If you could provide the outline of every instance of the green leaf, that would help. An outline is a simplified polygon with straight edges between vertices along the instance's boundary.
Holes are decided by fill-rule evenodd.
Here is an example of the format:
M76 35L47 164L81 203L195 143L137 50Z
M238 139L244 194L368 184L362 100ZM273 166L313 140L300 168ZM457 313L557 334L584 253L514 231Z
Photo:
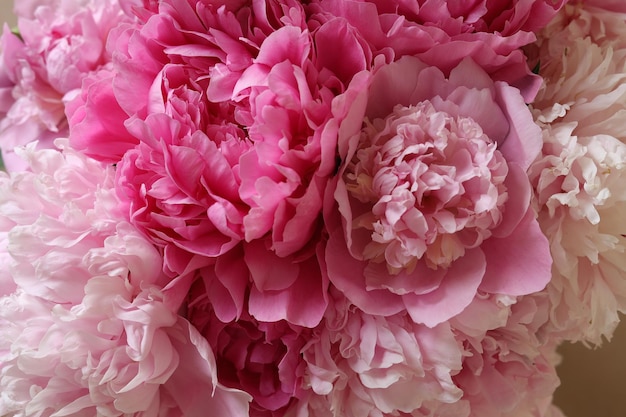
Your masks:
M541 65L540 61L538 61L534 68L532 70L533 73L539 75L540 67L540 63Z
M18 27L14 27L11 29L11 33L12 33L16 36L23 42L23 37L22 37Z

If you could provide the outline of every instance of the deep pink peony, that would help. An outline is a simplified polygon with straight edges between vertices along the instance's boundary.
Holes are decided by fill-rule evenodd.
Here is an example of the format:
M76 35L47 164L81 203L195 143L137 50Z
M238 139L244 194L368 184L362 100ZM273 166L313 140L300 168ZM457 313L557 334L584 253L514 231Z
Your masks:
M334 173L336 128L340 122L332 111L333 101L338 94L344 93L353 75L369 67L372 56L365 43L347 23L339 20L320 25L313 30L307 29L305 8L300 2L288 1L278 4L257 1L237 9L219 8L212 4L198 3L193 11L187 2L169 0L159 4L157 15L150 4L134 10L146 20L144 26L122 25L110 38L114 64L113 92L120 106L128 115L142 119L153 113L165 113L184 124L207 133L208 126L223 123L242 127L250 148L242 154L239 174L241 178L240 199L250 207L244 218L244 239L249 242L269 234L273 252L282 257L298 254L319 233L323 193L328 179ZM100 144L90 144L96 149L106 149L106 136L95 138ZM107 123L103 121L96 124L96 131ZM91 99L89 92L84 99L87 105Z
M458 314L472 301L478 289L490 293L521 295L541 290L549 280L551 260L546 238L541 232L530 205L531 188L525 171L541 148L541 135L518 90L500 82L494 82L472 60L465 60L446 77L438 69L427 66L416 58L404 57L395 63L378 68L363 98L367 106L353 106L340 129L339 150L342 162L332 197L325 213L329 234L326 256L330 281L356 305L368 314L393 315L406 309L416 322L434 326Z
M246 126L253 145L242 157L240 196L252 207L244 220L246 240L250 241L271 233L273 250L280 256L287 256L303 248L317 232L325 187L335 168L336 129L341 120L332 113L334 95L344 90L352 75L367 67L364 57L352 60L352 56L342 57L343 68L330 66L317 62L312 58L313 48L330 50L330 38L324 37L321 43L313 44L313 39L322 39L322 27L314 35L295 27L284 27L271 34L263 43L253 65L246 69L234 88L233 98L238 104L237 115ZM343 50L358 44L355 39L349 38L352 42L347 46L337 43L332 46Z
M274 321L286 319L303 326L316 326L325 309L327 284L316 258L322 227L322 202L328 180L335 173L337 128L345 113L332 111L336 101L347 107L357 94L346 89L353 75L367 68L371 56L344 22L332 22L311 32L306 27L303 5L298 2L285 2L279 6L256 2L235 12L200 3L193 14L185 2L167 1L159 4L159 14L152 14L148 8L139 13L146 18L145 26L122 25L111 38L111 45L115 45L113 87L115 98L129 118L125 124L140 144L126 153L118 165L120 196L129 201L132 221L165 250L166 266L178 272L185 269L185 256L205 256L207 263L233 249L239 241L244 241L245 261L250 272L249 314L259 320ZM353 52L342 61L331 59L334 49ZM92 149L124 149L107 146L103 135ZM338 40L331 35L338 31L346 36ZM184 176L176 173L184 170L191 173Z
M233 125L214 126L205 133L162 114L153 114L144 121L137 119L128 124L128 128L141 142L136 148L127 152L117 166L118 194L130 204L130 221L146 234L158 246L164 249L166 265L175 273L182 273L186 266L180 259L192 254L208 257L214 257L224 254L243 239L243 218L247 209L238 196L239 181L239 157L250 145L240 137L241 129Z
M69 125L70 131L69 137L72 147L95 159L110 163L116 163L121 159L125 152L135 147L139 141L128 132L124 123L129 117L121 108L114 95L113 84L115 73L108 65L98 70L84 77L80 93L66 104L65 110Z
M214 263L197 271L203 286L197 285L194 292L205 291L205 296L217 318L224 322L230 322L246 314L261 322L277 322L283 320L295 325L311 328L317 326L324 315L328 302L328 280L318 262L316 255L324 250L321 245L305 257L278 257L268 247L270 243L259 240L249 244L243 243L217 258ZM195 298L201 297L196 293Z
M6 26L1 41L3 67L13 84L12 97L3 96L3 108L8 108L7 114L0 124L0 146L10 169L22 169L25 165L11 152L14 147L39 139L39 147L51 147L53 138L67 134L67 122L64 112L65 103L79 90L84 77L110 60L110 56L106 53L105 44L110 30L125 18L117 2L112 0L71 3L59 0L37 4L30 2L16 2L15 12L18 19L19 36L12 34Z

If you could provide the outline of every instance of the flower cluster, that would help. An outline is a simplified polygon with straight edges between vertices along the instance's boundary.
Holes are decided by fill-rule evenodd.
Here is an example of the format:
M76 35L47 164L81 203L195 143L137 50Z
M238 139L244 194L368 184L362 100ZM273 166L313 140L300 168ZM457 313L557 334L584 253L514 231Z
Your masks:
M0 40L0 147L7 169L0 179L0 416L205 416L392 417L557 416L551 397L558 383L556 347L565 340L597 342L611 334L626 306L626 227L620 216L625 207L626 143L624 124L626 8L609 1L522 0L449 2L438 0L106 0L37 0L16 4L17 29L6 28Z

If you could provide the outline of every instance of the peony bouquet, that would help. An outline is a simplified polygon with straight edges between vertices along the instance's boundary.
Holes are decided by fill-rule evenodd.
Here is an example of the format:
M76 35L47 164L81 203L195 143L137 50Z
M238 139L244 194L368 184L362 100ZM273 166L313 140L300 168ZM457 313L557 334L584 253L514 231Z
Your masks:
M0 145L6 172L0 173L0 416L284 417L561 417L551 398L559 382L557 346L566 341L596 345L610 337L626 307L626 5L622 0L309 0L16 0L17 28L5 26L0 41Z

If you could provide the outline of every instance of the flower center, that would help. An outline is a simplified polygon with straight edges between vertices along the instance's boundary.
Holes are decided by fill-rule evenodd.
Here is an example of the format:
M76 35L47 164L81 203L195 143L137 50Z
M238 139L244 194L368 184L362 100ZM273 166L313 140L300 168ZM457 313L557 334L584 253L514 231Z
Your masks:
M354 214L353 231L367 232L370 240L362 246L364 259L376 262L386 262L390 272L396 273L405 268L411 270L417 261L423 259L430 268L446 267L464 254L466 249L476 247L491 236L491 230L500 223L507 192L504 183L508 170L505 159L475 121L466 117L454 117L445 112L437 111L429 101L410 107L397 106L387 118L367 122L362 132L358 148L344 175Z

